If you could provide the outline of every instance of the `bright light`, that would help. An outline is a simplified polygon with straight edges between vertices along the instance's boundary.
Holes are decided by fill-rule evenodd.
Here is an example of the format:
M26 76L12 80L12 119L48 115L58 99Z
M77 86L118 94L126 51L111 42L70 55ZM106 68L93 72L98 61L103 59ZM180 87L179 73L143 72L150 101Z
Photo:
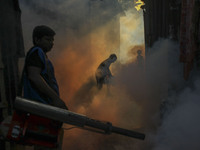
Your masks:
M135 2L136 4L135 8L136 8L138 12L141 8L141 6L145 5L145 3L141 0L139 0Z
M126 63L130 61L130 60L134 60L133 56L131 56L129 52L130 52L133 47L140 45L144 45L144 30L143 17L143 13L141 12L137 12L133 9L131 9L125 12L126 14L125 16L120 18L120 62L122 63ZM135 56L136 58L136 55Z

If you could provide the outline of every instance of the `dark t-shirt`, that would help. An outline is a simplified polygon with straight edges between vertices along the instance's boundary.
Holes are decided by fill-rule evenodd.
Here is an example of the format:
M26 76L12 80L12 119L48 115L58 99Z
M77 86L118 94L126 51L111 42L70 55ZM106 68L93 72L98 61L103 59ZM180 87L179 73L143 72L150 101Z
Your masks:
M41 69L41 73L40 73L42 77L51 88L59 95L59 91L57 83L54 75L54 71L52 63L48 59L46 54L42 52L42 50L41 48L33 47L27 54L25 62L24 75L24 88L26 92L23 93L26 93L26 97L32 99L36 99L43 102L44 100L46 104L50 102L48 95L44 95L28 78L28 72L27 68L30 66L32 66L37 67ZM32 49L35 48L37 49Z
M30 55L27 59L26 62L26 67L31 66L37 67L43 69L44 68L44 64L42 63L41 59L38 54L38 51L35 51L31 54Z
M55 78L53 66L52 64L45 53L43 53L44 57L41 58L41 48L39 53L39 48L37 51L37 49L30 54L30 53L34 47L32 48L31 48L27 54L26 58L25 71L27 74L28 75L27 67L32 66L36 67L41 68L41 74L42 76L49 86L59 94L57 82ZM33 84L32 86L37 90L34 86ZM44 58L45 56L45 60L42 59L44 59ZM45 61L45 64L44 62ZM45 70L47 71L44 71Z

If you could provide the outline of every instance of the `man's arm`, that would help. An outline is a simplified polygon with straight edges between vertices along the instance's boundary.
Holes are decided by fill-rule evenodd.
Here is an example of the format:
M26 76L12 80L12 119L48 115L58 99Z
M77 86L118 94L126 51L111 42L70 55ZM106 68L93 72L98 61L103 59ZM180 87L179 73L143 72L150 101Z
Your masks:
M52 98L52 102L51 105L62 108L67 109L67 107L64 102L60 99L56 92L50 87L42 77L40 74L41 72L41 68L36 67L32 66L28 66L27 71L28 69L28 78L31 82L39 91L45 95L47 95L51 100Z

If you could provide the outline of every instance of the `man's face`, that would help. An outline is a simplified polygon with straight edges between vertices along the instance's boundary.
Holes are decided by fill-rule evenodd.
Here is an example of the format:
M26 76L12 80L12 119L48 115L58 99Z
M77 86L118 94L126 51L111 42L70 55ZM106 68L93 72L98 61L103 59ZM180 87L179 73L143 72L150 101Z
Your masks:
M109 58L112 63L116 61L117 59L117 57L113 55L112 54Z
M113 62L115 62L117 59L117 57L114 57L110 60Z
M41 47L45 52L49 52L52 48L54 44L53 41L54 43L54 37L52 36L43 36L42 38L38 39L35 40L37 46Z

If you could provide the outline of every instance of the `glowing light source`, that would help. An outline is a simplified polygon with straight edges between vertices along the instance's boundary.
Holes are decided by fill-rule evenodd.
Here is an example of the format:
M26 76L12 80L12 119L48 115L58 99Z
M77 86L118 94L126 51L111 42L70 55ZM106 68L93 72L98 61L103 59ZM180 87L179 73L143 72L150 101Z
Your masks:
M141 0L138 0L134 3L136 3L135 9L136 7L137 10L138 11L142 8L140 7L146 4Z

